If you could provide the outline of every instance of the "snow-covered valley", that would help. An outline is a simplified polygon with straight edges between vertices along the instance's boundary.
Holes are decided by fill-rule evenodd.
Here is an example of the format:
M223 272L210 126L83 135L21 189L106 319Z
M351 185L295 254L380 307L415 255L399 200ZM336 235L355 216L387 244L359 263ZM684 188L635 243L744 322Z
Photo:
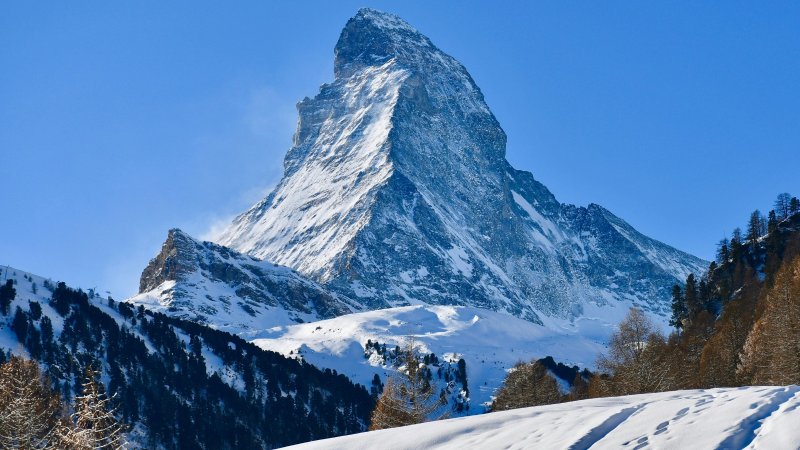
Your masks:
M414 340L421 354L434 353L440 360L454 362L463 357L466 363L471 408L465 414L481 414L514 363L552 356L557 362L591 369L613 328L608 323L618 320L608 314L624 315L626 310L607 307L594 312L605 315L602 320L588 316L572 323L557 321L542 325L491 311L470 307L416 305L357 313L310 323L274 327L266 330L239 333L263 349L275 351L289 357L299 357L321 368L329 368L347 376L356 382L368 386L376 373L383 380L397 368L375 354L365 357L365 345L370 340L391 349L403 345L410 339Z
M527 449L643 449L647 448L670 449L796 449L800 440L800 386L779 387L769 386L680 391L595 399L507 411L371 432L303 444L289 448L298 450L335 449L359 450L376 449L390 450L413 449L443 450L448 449L516 450Z

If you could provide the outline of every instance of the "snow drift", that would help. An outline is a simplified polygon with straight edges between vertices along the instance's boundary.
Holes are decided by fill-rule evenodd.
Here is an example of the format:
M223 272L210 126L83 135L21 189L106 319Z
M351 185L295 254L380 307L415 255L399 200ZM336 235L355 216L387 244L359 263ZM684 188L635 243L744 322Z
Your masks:
M379 448L384 450L417 449L456 449L479 448L483 450L500 449L641 449L648 448L671 449L795 449L800 447L800 386L783 387L752 387L681 391L596 399L493 413L354 435L303 444L289 448L300 450L327 449L367 450Z
M595 358L604 348L603 344L609 331L596 320L578 321L574 328L557 324L540 325L487 310L469 307L416 305L358 313L310 323L274 327L269 330L240 334L262 348L280 353L288 357L298 357L321 368L329 368L347 376L355 382L368 386L376 373L384 381L397 369L374 355L365 358L365 345L369 341L385 344L389 349L405 345L409 338L413 338L420 354L434 353L441 361L454 363L463 358L466 363L470 408L462 414L479 414L485 411L495 391L502 383L508 370L516 363L551 356L560 362L585 368L593 366ZM442 379L436 379L439 385L446 384Z

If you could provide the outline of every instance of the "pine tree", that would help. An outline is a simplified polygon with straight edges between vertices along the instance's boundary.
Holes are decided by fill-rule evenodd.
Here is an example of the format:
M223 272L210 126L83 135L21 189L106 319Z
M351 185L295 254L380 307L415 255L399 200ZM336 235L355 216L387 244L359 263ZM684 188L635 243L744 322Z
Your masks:
M0 287L0 314L4 315L8 315L10 311L9 312L10 305L16 296L16 290L14 287L12 279L8 279L4 285Z
M771 234L776 230L778 226L779 220L776 215L775 210L770 210L768 214L767 225L767 233Z
M792 197L789 193L782 193L777 196L774 205L774 210L779 221L784 220L790 216L790 208Z
M700 305L701 309L713 314L715 313L714 308L713 302L711 297L712 295L710 286L706 279L701 279L698 286L698 302Z
M14 317L12 321L12 327L20 343L25 343L27 337L28 331L28 321L27 314L17 305L15 312Z
M790 201L789 206L789 214L790 216L795 214L800 213L800 201L797 197L793 197Z
M687 277L684 292L684 299L687 311L688 318L691 320L698 315L702 308L698 292L698 288L696 279L694 275L690 273Z
M729 242L727 238L723 238L723 239L719 241L717 251L717 263L721 265L725 263L729 260L730 256L729 249Z
M57 441L59 423L60 403L58 396L50 390L36 363L14 356L0 367L0 449L31 449L62 448Z
M104 389L99 380L100 373L89 365L85 372L82 395L76 396L75 401L73 419L75 426L63 439L71 447L77 449L124 449L127 445L124 433L124 428L117 420L114 415L115 410L110 407L111 399L105 394Z
M731 238L731 244L734 245L734 244L741 245L743 242L742 233L741 228L737 227L733 230Z
M754 247L758 244L758 240L766 231L766 223L764 218L759 210L756 210L751 213L747 228L747 240L750 245Z
M413 339L412 338L398 354L398 360L404 365L399 368L398 374L388 378L383 388L383 392L378 400L371 417L370 431L420 423L430 420L443 418L446 413L438 413L446 403L445 399L427 377L422 365L419 360Z
M380 396L383 391L384 387L379 375L376 373L373 378L370 389L370 393L372 397L376 399Z
M684 300L680 286L676 284L673 286L672 293L672 315L669 324L678 330L682 329L687 318L687 310L685 300Z
M559 390L555 378L549 374L547 369L539 360L532 363L518 363L507 375L492 404L491 411L500 411L519 408L558 403L564 400Z

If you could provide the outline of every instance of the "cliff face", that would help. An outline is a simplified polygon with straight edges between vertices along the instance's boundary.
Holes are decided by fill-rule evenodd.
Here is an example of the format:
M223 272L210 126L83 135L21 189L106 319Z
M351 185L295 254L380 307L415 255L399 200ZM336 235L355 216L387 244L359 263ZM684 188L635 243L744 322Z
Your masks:
M213 325L234 332L264 328L264 327L333 317L352 312L350 302L287 268L274 265L236 252L213 243L197 241L178 229L172 229L160 253L152 260L142 274L140 281L140 294L127 301L144 305L150 309L163 311L175 316Z
M347 23L335 48L335 81L322 86L318 96L298 103L299 119L293 146L286 155L284 178L269 196L235 219L217 242L246 254L286 266L371 309L419 302L476 306L510 313L537 322L541 314L565 317L581 316L585 303L602 304L613 302L635 303L657 314L667 314L668 288L691 272L703 272L706 262L642 235L622 220L596 204L585 208L560 204L550 191L529 173L512 168L505 158L506 136L465 68L398 17L365 8Z

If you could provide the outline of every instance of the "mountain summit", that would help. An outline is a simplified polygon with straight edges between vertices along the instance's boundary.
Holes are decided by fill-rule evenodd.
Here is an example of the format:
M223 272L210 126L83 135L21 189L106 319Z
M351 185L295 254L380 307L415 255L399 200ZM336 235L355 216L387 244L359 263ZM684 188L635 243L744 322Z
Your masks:
M668 310L669 287L691 272L703 272L706 262L640 234L621 219L596 204L585 208L562 204L528 172L516 170L505 159L506 136L465 67L397 16L363 8L347 23L335 48L335 81L321 86L318 96L298 103L299 119L293 143L285 158L283 178L272 193L234 220L216 241L234 250L290 268L369 309L416 303L467 305L502 311L539 323L541 314L565 318L582 316L585 304L634 303L663 316Z

